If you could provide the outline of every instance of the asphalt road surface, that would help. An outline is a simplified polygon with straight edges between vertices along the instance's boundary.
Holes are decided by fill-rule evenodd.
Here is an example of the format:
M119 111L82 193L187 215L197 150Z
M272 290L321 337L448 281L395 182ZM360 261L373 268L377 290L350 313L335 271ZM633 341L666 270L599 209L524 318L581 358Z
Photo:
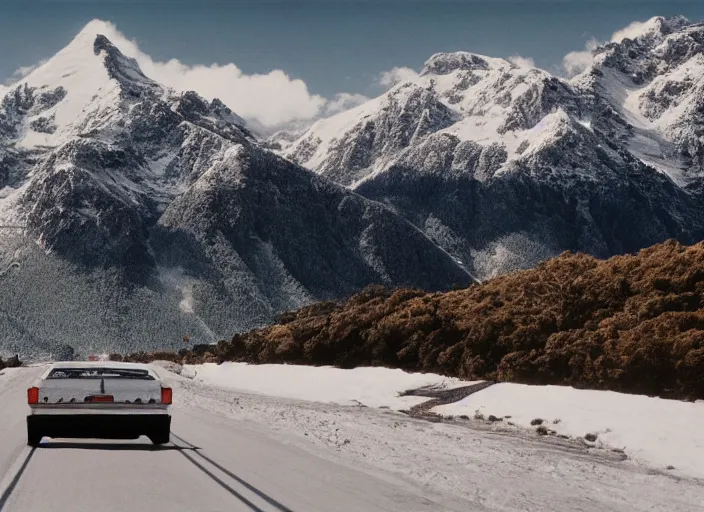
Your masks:
M485 508L426 496L406 485L396 484L391 477L376 476L328 461L246 426L238 426L204 410L188 407L174 408L172 424L172 444L155 448L145 437L135 441L86 440L44 440L41 447L33 449L26 446L26 390L42 368L5 370L0 382L0 512L78 512L143 511L195 512L238 511L297 512L320 511L429 511L452 510L467 512Z

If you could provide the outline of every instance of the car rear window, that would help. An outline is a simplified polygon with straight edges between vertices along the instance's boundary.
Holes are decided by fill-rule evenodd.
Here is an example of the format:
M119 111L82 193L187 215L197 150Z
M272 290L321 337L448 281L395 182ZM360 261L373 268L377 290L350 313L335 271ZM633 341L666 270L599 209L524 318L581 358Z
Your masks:
M126 369L104 368L92 368L56 368L52 370L46 378L51 379L128 379L151 380L155 380L148 370L142 369Z

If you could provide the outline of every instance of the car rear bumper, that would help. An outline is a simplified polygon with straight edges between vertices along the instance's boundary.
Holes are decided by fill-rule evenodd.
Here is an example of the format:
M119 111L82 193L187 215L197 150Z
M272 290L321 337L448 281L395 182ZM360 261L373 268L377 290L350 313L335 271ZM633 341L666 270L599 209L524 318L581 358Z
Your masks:
M145 414L127 415L72 414L60 415L35 415L27 416L27 428L44 436L59 438L89 438L112 439L135 439L143 435L149 435L155 432L170 431L171 415L159 414L149 415Z
M170 414L170 406L163 404L147 404L139 405L123 403L66 403L62 404L34 404L30 405L30 415L57 415L61 416L86 415L123 415L130 416L145 415L149 416L156 415L166 415Z

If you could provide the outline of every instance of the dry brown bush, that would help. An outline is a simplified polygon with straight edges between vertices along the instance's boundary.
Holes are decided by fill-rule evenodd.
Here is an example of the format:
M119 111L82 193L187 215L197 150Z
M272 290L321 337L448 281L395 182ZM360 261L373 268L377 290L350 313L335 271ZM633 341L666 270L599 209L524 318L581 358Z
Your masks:
M344 303L321 303L281 315L278 325L246 333L208 348L210 360L230 360L257 363L284 362L313 365L334 365L346 368L363 365L377 365L470 378L541 384L562 384L678 398L704 398L704 242L688 248L670 240L634 255L621 256L602 261L583 254L565 253L532 269L507 275L461 290L433 294L415 290L390 290L377 286L369 287ZM201 361L206 350L182 351L177 359L190 362Z
M18 358L20 357L16 355L9 358L5 361L4 362L2 358L0 358L0 370L4 369L5 368L13 368L22 366L22 361Z

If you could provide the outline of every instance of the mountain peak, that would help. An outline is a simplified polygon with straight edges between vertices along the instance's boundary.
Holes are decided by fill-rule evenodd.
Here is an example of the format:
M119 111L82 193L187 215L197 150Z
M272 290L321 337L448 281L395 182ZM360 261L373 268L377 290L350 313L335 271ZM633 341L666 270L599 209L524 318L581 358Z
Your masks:
M118 47L120 42L126 42L113 24L100 20L92 20L62 49L53 57L44 62L22 80L33 87L64 86L66 81L76 82L74 87L68 88L69 92L73 89L97 86L98 89L106 90L110 79L117 80L122 87L128 82L140 82L155 83L143 74L136 60L123 54Z
M104 41L113 46L111 41L118 41L121 37L115 26L111 23L102 20L94 19L85 25L74 37L57 55L67 54L82 55L86 56L90 53L94 53L96 40L99 38Z
M611 42L598 46L593 52L593 61L583 74L574 78L573 83L587 85L608 70L616 70L636 85L642 87L658 76L663 76L691 60L700 56L704 51L704 23L692 23L683 16L667 18L659 16L644 22L635 22L623 29L614 33Z
M79 32L74 39L81 37L85 37L89 39L93 39L100 34L106 34L113 36L118 33L118 32L114 24L110 22L96 18L87 23Z
M501 67L510 67L510 64L502 59L493 58L468 52L460 51L454 52L437 53L430 57L425 63L420 76L431 75L446 75L458 70L469 71L473 71L477 70L484 71L494 68Z
M99 55L101 51L106 51L106 53L110 53L119 52L119 51L105 35L99 34L95 37L93 45L94 53L95 55Z
M129 48L129 44L112 24L95 19L89 23L75 36L71 42L51 58L39 65L12 87L18 96L7 107L13 110L11 127L5 133L22 147L54 146L64 140L68 133L89 131L97 128L96 120L110 118L106 113L118 111L121 100L142 97L146 94L160 96L165 89L143 74L136 60L123 54L114 41Z
M96 56L104 55L103 62L110 78L118 81L124 92L135 96L139 96L139 90L145 86L150 87L154 86L159 87L156 83L144 75L135 59L125 56L104 34L96 34L93 44L93 51Z
M627 39L634 40L639 39L650 38L658 40L673 33L681 30L692 23L684 16L669 17L657 16L643 22L636 22L621 30L615 33L612 39L613 42L620 43Z

